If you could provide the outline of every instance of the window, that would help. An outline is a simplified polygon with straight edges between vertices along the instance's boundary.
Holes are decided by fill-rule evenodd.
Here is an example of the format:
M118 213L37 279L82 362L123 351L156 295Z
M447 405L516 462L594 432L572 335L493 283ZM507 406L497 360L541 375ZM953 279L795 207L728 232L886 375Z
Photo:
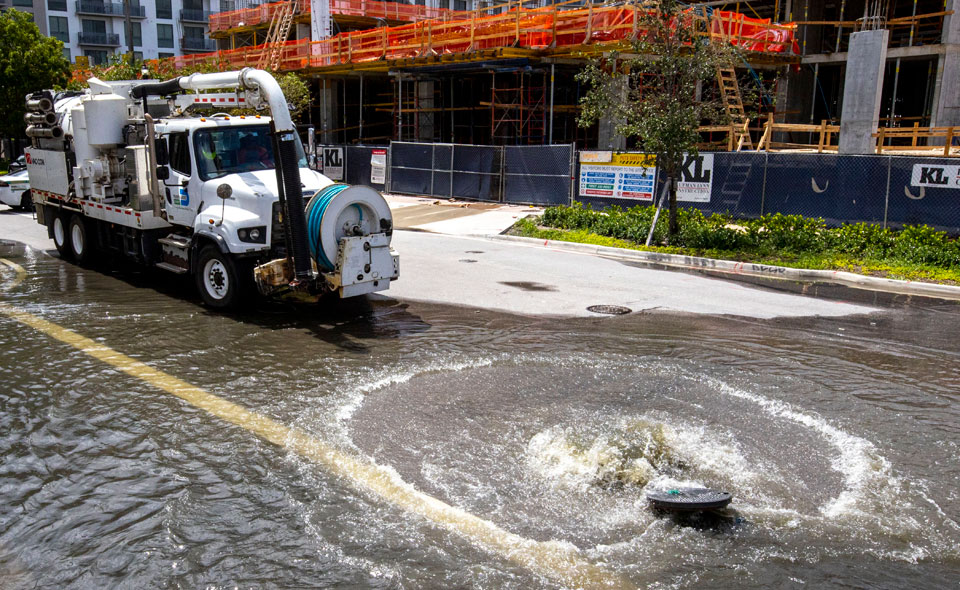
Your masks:
M160 52L158 55L158 59L164 59L174 57L175 53L170 53Z
M158 47L174 48L173 26L168 24L157 24Z
M203 5L201 0L183 0L183 9L186 10L203 11Z
M67 12L67 4L66 0L48 0L47 3L48 10L55 11L60 11Z
M19 7L26 7L33 8L33 0L13 0L12 5Z
M133 53L135 62L142 62L143 60L143 52L139 51L134 51Z
M231 174L249 171L270 169L274 167L273 148L269 126L264 125L216 128L204 128L196 130L194 137L199 176L203 180L222 177ZM296 152L299 167L304 168L308 166L302 147L297 137Z
M69 34L68 21L67 17L53 16L49 17L50 36L59 40L68 45L70 41Z
M183 29L184 38L189 39L195 39L204 40L204 27L198 27L184 26Z
M85 54L88 58L91 66L96 65L106 65L108 60L107 51L103 50L86 50Z
M191 176L191 169L189 143L187 132L170 133L169 141L170 166L177 172L186 176Z
M141 23L137 22L132 22L131 25L132 36L133 46L142 46L142 32Z
M63 49L63 54L65 58L68 62L72 59L71 55L71 51L69 48L65 47Z
M161 19L172 19L172 13L171 0L156 0L156 18Z
M82 30L85 33L90 33L106 35L106 21L101 20L83 19L81 20Z
M235 0L220 0L220 11L223 12L233 11L236 10L236 4Z

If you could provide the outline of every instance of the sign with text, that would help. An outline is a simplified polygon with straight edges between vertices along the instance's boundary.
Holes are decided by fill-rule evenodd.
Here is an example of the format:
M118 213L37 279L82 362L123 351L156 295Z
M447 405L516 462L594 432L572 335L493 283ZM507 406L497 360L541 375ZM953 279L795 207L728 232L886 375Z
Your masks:
M332 180L343 180L343 148L339 147L323 147L321 151L319 163L323 174Z
M711 198L714 154L701 154L696 157L686 156L677 185L677 201L709 203Z
M936 188L941 188L960 189L960 166L953 165L915 164L912 171L911 182L912 186Z
M581 152L581 160L579 184L579 194L583 197L600 197L652 201L656 177L656 159L653 155L630 153L619 154L608 152Z
M370 162L371 166L371 176L370 180L371 184L385 184L386 156L387 152L386 149L372 149Z
M580 155L580 175L579 194L583 197L597 197L631 199L652 201L654 196L656 173L656 159L654 155L639 153L617 153L598 151L582 151ZM687 156L683 163L677 185L677 201L709 203L711 194L714 158L714 154L701 154L696 157Z

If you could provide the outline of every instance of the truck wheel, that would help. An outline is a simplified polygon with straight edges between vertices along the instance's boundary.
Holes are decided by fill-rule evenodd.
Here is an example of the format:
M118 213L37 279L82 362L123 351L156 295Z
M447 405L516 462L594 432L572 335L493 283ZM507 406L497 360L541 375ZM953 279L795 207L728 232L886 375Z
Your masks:
M209 245L201 249L195 268L195 276L199 292L205 304L211 307L221 309L234 307L240 302L242 295L242 286L231 257L224 254L215 246Z
M72 248L70 245L70 237L69 230L65 221L65 215L54 209L51 209L52 213L51 217L51 222L52 234L55 246L62 259L67 260L72 259Z
M78 263L82 263L86 262L90 259L92 246L88 237L87 224L81 216L75 214L71 216L69 223L69 238L70 252L74 260Z

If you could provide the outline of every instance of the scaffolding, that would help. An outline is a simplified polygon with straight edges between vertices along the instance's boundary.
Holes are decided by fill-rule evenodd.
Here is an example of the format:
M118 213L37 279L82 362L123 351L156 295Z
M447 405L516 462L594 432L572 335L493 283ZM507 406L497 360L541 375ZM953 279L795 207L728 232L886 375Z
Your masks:
M491 99L489 103L482 102L481 105L490 107L492 142L497 145L523 144L538 145L546 143L547 88L545 71L524 69L506 72L491 70Z

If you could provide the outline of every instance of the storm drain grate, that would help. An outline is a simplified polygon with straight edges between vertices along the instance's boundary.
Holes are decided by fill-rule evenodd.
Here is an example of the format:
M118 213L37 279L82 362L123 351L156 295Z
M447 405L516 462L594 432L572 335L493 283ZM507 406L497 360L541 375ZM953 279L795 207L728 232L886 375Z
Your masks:
M630 313L631 309L623 306L611 305L594 305L586 308L588 311L599 314L612 315L621 315Z

